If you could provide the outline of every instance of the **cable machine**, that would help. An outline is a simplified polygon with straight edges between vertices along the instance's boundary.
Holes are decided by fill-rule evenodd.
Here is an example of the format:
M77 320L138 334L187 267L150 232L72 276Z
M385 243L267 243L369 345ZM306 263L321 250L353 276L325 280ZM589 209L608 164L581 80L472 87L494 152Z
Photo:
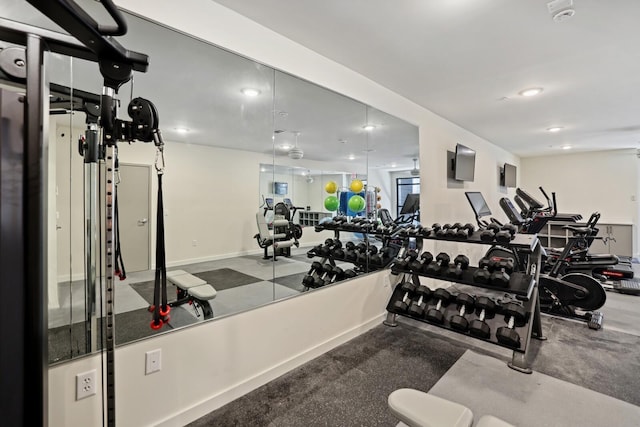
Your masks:
M85 160L87 187L99 189L85 209L89 219L85 226L85 267L89 272L88 286L95 286L98 269L94 233L98 227L95 213L99 208L98 194L105 199L103 216L105 228L104 245L105 296L106 300L103 380L105 384L106 425L115 426L114 305L114 273L118 264L115 219L117 141L154 142L157 148L156 170L160 181L164 169L163 140L158 128L158 114L152 102L137 97L127 106L131 122L117 119L117 92L122 85L131 79L134 71L147 72L148 58L145 54L128 51L113 38L127 33L127 26L124 18L111 0L101 0L102 5L114 21L115 25L100 24L71 0L26 0L71 35L63 34L0 18L0 39L21 46L0 51L0 81L25 88L26 96L0 87L0 174L0 267L4 275L0 291L0 298L12 300L11 309L2 311L0 322L0 342L12 342L11 352L6 345L0 346L0 390L1 394L0 409L4 421L12 425L48 425L48 326L46 296L46 193L43 158L47 131L49 93L44 52L49 51L98 63L104 81L97 123L89 123L85 138L80 148ZM102 189L96 178L98 161L104 163L105 183ZM166 275L162 264L156 276L166 295ZM87 310L95 310L95 300L89 300Z

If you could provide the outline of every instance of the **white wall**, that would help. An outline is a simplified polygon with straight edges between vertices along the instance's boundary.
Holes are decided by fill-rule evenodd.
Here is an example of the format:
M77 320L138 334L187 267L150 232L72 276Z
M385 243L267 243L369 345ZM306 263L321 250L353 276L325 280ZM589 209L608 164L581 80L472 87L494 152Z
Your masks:
M165 425L182 425L227 402L325 351L381 321L391 288L384 283L389 273L381 272L249 312L124 346L116 349L117 412L119 425L150 425L166 421ZM499 196L496 167L506 161L519 166L517 158L364 77L301 46L213 2L206 0L183 0L178 8L173 1L141 0L121 0L118 4L135 13L145 16L354 98L383 111L420 126L420 157L422 189L421 208L424 222L473 220L472 214L463 193L466 189L481 190L490 202ZM73 402L72 375L86 370L87 358L62 365L51 370L50 379L51 426L76 425L92 425L99 415L99 407L90 401ZM187 147L184 152L168 147L168 170L183 171L181 176L167 176L167 185L175 192L194 181L185 170L219 168L229 174L237 167L258 191L258 163L247 153L248 166L238 161L225 165L222 158L198 156L195 160L188 152L204 154L202 147ZM446 150L453 150L457 141L478 151L476 181L461 188L448 189L446 185ZM166 244L174 257L178 250L186 257L198 257L189 246L193 235L221 233L213 222L206 224L180 224L184 237L177 237ZM145 351L159 347L163 349L163 371L146 378L143 373ZM145 164L152 155L144 145L134 145L121 151L122 162L135 163L134 152ZM231 218L229 226L235 226L240 234L253 235L255 226L240 218ZM215 199L218 190L215 185L204 185L198 180L205 206ZM177 194L170 203L177 203L187 214L190 209L202 211L202 207L191 205ZM235 208L255 213L255 195ZM176 226L178 215L169 211L168 226ZM242 237L234 245L241 247L251 244ZM211 242L208 250L219 250L220 242Z
M560 212L581 214L586 221L592 212L601 212L600 223L638 224L639 174L638 170L640 161L635 149L565 154L550 156L523 158L521 164L521 187L543 202L544 198L538 189L541 185L547 193L555 192ZM638 232L635 226L633 245L634 256L638 256Z

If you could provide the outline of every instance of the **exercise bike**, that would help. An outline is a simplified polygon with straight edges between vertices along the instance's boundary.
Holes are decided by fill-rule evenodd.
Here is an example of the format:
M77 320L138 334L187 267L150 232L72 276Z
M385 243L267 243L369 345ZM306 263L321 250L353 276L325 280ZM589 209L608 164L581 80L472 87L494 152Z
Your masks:
M581 238L576 236L569 238L569 242L552 268L547 271L544 267L540 272L538 286L541 311L545 313L583 320L588 322L588 326L593 329L601 329L603 317L600 312L593 312L604 305L606 298L606 292L600 283L589 275L581 273L570 273L561 275L562 268L566 266L568 256ZM516 268L522 271L527 271L527 254L521 253L517 249L497 244L489 249L485 256L491 259L513 259ZM487 221L481 220L483 216L492 215L481 193L474 192L467 196L481 228L488 228ZM531 219L531 224L536 224L527 229L535 234L538 227L541 229L546 222L553 218L555 211L549 212L540 212L536 219ZM508 199L503 203L509 205L518 217L520 216ZM543 255L546 263L546 252L543 247ZM555 200L555 192L552 196Z

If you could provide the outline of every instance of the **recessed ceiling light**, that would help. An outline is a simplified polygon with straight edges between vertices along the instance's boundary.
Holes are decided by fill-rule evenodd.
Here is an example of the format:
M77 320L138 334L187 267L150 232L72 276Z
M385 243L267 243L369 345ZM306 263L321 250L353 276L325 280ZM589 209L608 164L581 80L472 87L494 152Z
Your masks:
M252 97L258 96L261 92L260 90L253 88L244 88L243 87L242 92L245 96Z
M395 167L398 165L395 163L391 163L391 167Z
M175 130L178 133L184 134L189 132L189 129L180 127L175 128Z
M547 132L548 131L553 133L561 131L564 128L562 127L549 127L551 128L547 128Z
M538 87L536 88L531 88L525 89L519 92L520 95L522 96L529 97L534 96L540 94L543 90L543 88Z
M369 124L365 125L364 124L363 129L366 131L373 131L371 130L375 129L375 125Z
M348 156L349 161L350 160L355 160L355 155L351 154Z
M572 148L570 145L565 145L563 146L562 147L563 150L568 150Z

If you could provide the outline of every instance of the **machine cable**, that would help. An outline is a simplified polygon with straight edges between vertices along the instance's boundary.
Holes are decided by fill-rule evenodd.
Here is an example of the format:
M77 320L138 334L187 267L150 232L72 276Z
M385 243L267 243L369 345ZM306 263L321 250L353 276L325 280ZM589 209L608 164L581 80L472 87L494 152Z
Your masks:
M117 146L115 146L115 177L114 184L116 189L114 197L114 229L115 251L115 274L118 275L121 281L126 279L126 272L122 255L121 246L120 231L118 195L118 187L121 181L119 169L119 160Z
M168 323L170 319L169 313L171 308L167 302L166 254L165 249L163 197L162 180L165 165L164 158L164 144L160 133L157 128L153 134L156 147L156 156L155 167L157 175L158 188L157 199L156 234L156 263L153 305L149 308L153 310L153 318L150 325L152 329L156 330L161 328L163 324Z

